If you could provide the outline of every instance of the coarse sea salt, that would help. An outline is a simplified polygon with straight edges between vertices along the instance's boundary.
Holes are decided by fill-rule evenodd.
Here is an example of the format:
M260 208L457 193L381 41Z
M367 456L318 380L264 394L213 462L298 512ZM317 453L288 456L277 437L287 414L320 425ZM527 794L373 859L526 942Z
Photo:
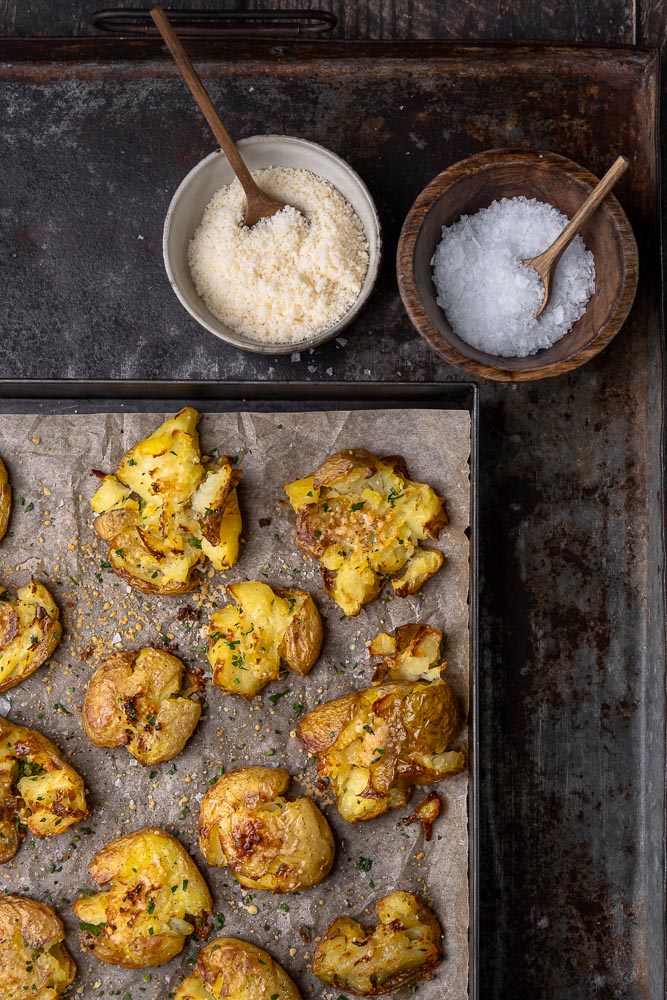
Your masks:
M578 234L562 256L554 276L549 304L539 319L535 314L542 300L543 286L537 271L522 264L522 259L537 256L553 242L568 222L567 217L551 205L534 199L518 197L498 201L472 215L463 216L450 227L443 227L442 236L431 261L438 302L456 334L469 345L492 355L523 357L549 347L566 334L585 311L588 300L595 290L595 268L593 255Z

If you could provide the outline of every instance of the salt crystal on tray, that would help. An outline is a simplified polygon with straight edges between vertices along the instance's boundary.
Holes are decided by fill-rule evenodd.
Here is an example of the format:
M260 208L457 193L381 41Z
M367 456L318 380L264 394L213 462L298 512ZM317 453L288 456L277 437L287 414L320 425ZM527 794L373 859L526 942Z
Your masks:
M539 319L535 315L543 296L543 284L536 270L521 263L522 259L536 256L548 248L567 224L568 218L551 205L534 199L518 197L498 201L472 215L463 215L453 226L443 227L442 236L431 261L438 302L456 334L469 345L492 355L524 357L552 345L568 332L585 311L588 300L595 290L595 268L593 255L578 234L563 254L555 272L549 304Z

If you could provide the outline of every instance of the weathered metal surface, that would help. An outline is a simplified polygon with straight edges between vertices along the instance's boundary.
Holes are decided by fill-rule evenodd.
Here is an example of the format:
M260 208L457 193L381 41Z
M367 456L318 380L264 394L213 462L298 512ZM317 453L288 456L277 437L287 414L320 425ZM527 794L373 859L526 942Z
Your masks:
M206 8L256 10L291 7L323 9L333 12L338 18L337 36L352 38L453 38L464 41L504 38L568 42L594 42L598 44L633 43L640 28L637 5L630 0L571 0L567 3L538 4L531 0L440 0L350 0L285 0L279 4L273 0L217 0L215 4L207 3ZM10 0L0 0L0 33L13 36L95 34L89 18L100 8L147 8L146 0L35 0L28 4ZM642 0L640 17L660 16L660 0ZM171 6L183 9L202 10L201 0L179 0ZM662 40L661 34L652 36Z
M282 51L261 45L194 46L203 76L235 136L277 130L327 144L359 170L378 202L387 241L385 264L373 302L344 340L294 361L238 354L198 329L180 308L161 269L161 224L172 190L189 168L213 146L175 72L152 44L72 43L76 61L11 63L11 42L0 53L3 189L0 193L5 290L1 371L3 375L160 378L458 380L410 329L397 296L392 254L405 212L422 186L449 163L486 147L514 145L559 151L599 174L621 151L632 156L633 167L616 192L635 228L642 256L639 296L627 326L601 357L566 377L525 386L480 385L482 407L481 878L481 995L490 997L655 998L664 996L664 603L662 509L663 352L657 283L656 54L631 50L406 46L304 45ZM21 49L26 57L41 50L32 42Z

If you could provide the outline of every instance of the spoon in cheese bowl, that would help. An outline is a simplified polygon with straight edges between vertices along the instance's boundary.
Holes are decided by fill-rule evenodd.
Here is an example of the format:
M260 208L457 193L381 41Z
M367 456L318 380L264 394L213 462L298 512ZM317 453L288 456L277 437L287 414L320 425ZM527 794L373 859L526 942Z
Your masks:
M219 143L243 189L246 197L246 208L244 214L244 225L250 228L262 219L271 217L285 208L286 204L268 195L260 189L217 113L211 100L165 13L159 5L151 8L151 16L174 60L181 75Z

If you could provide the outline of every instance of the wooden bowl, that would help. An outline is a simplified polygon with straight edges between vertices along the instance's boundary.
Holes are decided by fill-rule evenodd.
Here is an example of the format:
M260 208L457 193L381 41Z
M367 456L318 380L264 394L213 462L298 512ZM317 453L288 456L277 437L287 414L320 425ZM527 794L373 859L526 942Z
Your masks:
M601 351L618 332L632 307L638 280L638 248L628 218L612 193L580 232L588 249L594 253L597 285L584 314L564 337L548 348L527 357L504 357L488 354L470 346L455 334L437 300L432 275L431 258L441 238L442 227L451 225L465 214L472 214L503 197L525 196L550 203L570 218L599 179L569 159L553 153L496 148L458 162L435 177L416 199L403 225L397 252L397 278L402 301L414 326L437 353L454 366L483 377L503 381L524 381L559 375L585 363Z

